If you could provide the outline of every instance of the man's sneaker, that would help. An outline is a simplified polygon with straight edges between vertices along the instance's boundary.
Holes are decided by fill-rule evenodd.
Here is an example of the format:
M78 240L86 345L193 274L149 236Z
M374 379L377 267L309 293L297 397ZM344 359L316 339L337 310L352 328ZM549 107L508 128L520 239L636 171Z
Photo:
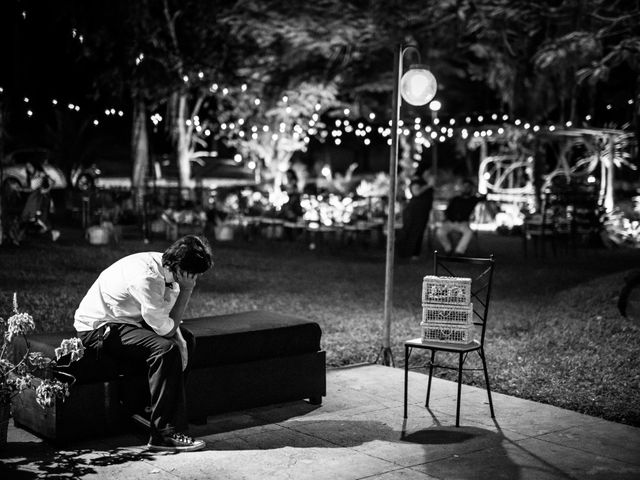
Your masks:
M184 452L202 450L205 446L205 442L202 440L197 440L184 434L175 433L150 440L147 446L149 450L154 451L179 452Z

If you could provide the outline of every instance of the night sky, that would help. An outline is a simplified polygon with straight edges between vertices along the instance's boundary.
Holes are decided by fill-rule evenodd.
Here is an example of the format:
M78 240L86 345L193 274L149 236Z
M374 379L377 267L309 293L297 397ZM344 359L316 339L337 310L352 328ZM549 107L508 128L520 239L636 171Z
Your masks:
M56 2L20 0L2 2L0 18L0 47L4 64L0 70L0 83L10 129L7 145L12 146L45 142L47 124L51 124L54 111L52 100L58 100L58 109L69 105L80 106L82 118L101 118L100 131L126 147L131 109L126 100L111 98L104 91L97 95L96 80L100 68L94 57L91 62L81 59L82 42L91 40L82 37L83 32L77 31L74 19L59 16ZM631 121L634 106L630 102L637 76L627 67L623 66L613 71L606 88L597 89L593 124L619 128ZM473 112L484 113L495 112L497 103L492 93L485 86L443 79L439 96L446 105L443 115L461 118ZM122 109L124 118L104 119L104 108ZM585 98L579 98L578 110L584 116ZM406 114L413 115L416 110L405 107ZM30 117L26 114L29 109L34 114ZM155 143L162 143L159 137ZM428 117L428 111L422 115Z

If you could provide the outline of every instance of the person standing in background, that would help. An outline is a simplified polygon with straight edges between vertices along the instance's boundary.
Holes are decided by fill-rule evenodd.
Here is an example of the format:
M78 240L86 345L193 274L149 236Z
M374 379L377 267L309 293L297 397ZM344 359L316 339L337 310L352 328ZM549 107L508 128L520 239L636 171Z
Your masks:
M421 175L412 177L409 188L411 197L403 212L403 227L400 236L398 252L399 257L404 258L410 257L415 260L419 258L421 252L424 235L428 222L433 202L435 181L434 177L429 170L424 170Z

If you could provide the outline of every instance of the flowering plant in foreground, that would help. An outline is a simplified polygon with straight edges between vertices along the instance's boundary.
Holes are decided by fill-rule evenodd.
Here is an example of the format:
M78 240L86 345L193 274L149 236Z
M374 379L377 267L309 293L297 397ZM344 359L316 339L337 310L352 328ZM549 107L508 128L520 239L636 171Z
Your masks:
M0 403L9 401L12 396L30 388L35 388L36 400L39 405L44 408L55 405L56 399L64 400L69 394L69 384L56 378L62 376L68 377L72 383L76 380L71 374L58 371L56 367L67 366L72 362L82 358L85 350L79 338L64 339L55 351L56 359L51 359L45 356L40 352L30 352L28 347L27 334L35 330L35 324L33 318L29 313L18 311L17 296L14 292L13 299L13 315L6 320L0 317L0 333L2 337L2 343L0 349ZM27 345L26 353L20 358L11 358L12 352L11 343L20 340L26 341ZM68 355L69 359L67 364L57 364L59 360Z

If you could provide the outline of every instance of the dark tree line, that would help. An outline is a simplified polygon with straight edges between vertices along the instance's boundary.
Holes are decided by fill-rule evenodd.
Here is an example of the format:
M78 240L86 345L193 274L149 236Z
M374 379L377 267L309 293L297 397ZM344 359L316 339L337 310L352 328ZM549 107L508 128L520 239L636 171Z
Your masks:
M69 37L57 47L76 75L71 81L89 98L105 103L111 100L128 105L131 121L132 178L140 188L149 157L149 114L154 111L164 111L164 129L176 152L183 182L189 175L189 154L205 140L192 119L197 118L218 136L257 155L278 157L287 161L285 153L299 146L293 137L269 141L243 142L220 131L220 124L235 117L292 125L311 116L310 106L322 98L324 115L348 106L355 117L374 113L385 120L390 114L394 47L400 42L414 41L420 48L422 59L438 77L440 97L448 114L495 111L530 119L579 122L586 115L608 120L601 106L633 99L633 129L638 130L640 87L640 0L543 0L439 0L425 3L406 0L227 1L179 0L32 2L14 0L4 21L11 24L8 37L19 38L23 12L36 16L41 8L51 20L40 24L42 41L62 30ZM0 97L0 112L6 111L7 97L21 81L19 71L2 76L7 90ZM1 116L0 125L7 133L11 128L11 119ZM299 101L296 108L287 109L282 96ZM11 61L26 65L29 59L15 59ZM65 80L55 72L59 83Z

